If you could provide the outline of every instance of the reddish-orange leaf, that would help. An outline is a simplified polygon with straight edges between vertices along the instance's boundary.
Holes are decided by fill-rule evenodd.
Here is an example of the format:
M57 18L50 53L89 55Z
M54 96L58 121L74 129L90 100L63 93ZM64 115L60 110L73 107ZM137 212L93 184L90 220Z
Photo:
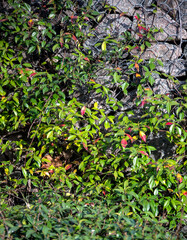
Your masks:
M83 142L83 146L88 152L88 148L86 144L84 143Z
M83 116L84 115L86 110L86 106L83 106L81 110L81 115Z
M178 173L177 174L177 178L180 184L181 183L182 183L183 180L181 175Z
M127 144L127 143L126 139L122 139L121 142L121 144L123 148L126 148Z
M126 133L126 136L128 136L132 143L134 140L132 136Z
M86 57L83 59L86 61L91 61Z
M149 157L149 155L144 151L139 151L140 153L144 155Z
M33 26L34 22L31 18L28 22L28 26L31 28Z
M126 12L122 12L120 15L120 17L125 16L126 16L127 13Z
M9 20L7 19L1 19L0 22L3 22Z
M71 19L77 19L79 17L77 16L73 16L72 14Z
M72 164L67 164L65 167L65 169L66 171L70 169L72 166Z
M121 70L119 71L123 70L119 67L117 67L116 70Z
M183 191L183 195L187 196L187 191L185 191L184 193Z
M141 38L143 37L143 35L139 33L140 34L136 34Z
M139 66L136 62L135 64L135 67L138 72L139 72Z
M76 41L77 41L77 37L76 39L75 35L72 35L73 40Z
M89 18L88 17L84 17L84 20L89 21Z
M99 138L95 140L94 143L95 144L101 139Z
M146 136L144 132L142 131L140 131L139 134L141 138L145 143L146 141Z
M63 46L63 39L60 39L60 45L62 49Z
M78 16L72 16L70 17L71 19L72 24L73 22L73 20L78 18Z

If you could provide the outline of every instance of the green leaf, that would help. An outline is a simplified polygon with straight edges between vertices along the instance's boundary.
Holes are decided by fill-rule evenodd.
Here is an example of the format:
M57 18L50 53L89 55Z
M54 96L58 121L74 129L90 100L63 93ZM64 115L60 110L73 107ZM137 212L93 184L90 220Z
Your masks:
M153 85L155 81L153 77L151 75L150 77L149 75L148 80L151 85Z
M43 226L42 231L44 235L47 235L48 231L50 230L47 226Z
M164 204L164 209L168 207L170 203L170 199L169 199L165 201Z
M76 135L70 135L68 138L68 140L74 140L76 137Z
M53 138L53 133L55 132L52 131L48 132L47 137L47 138L51 138L49 139Z
M28 50L28 52L29 54L35 51L36 50L36 46L31 46Z
M110 125L108 121L105 121L104 125L106 130L111 127L110 126Z
M171 102L167 102L166 107L167 112L170 113L171 109Z
M159 65L163 67L164 65L162 61L158 59L157 61Z
M25 168L22 167L22 172L25 178L27 178L27 170L26 172Z
M5 96L6 94L6 93L2 88L0 85L0 94L1 96Z
M148 47L151 47L151 43L147 41L145 41L145 45Z

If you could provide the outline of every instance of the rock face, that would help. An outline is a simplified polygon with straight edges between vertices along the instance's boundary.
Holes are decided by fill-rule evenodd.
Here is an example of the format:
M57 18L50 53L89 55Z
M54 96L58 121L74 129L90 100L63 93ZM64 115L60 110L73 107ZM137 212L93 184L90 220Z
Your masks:
M140 47L137 47L129 52L123 55L123 59L118 59L117 66L122 69L122 79L127 79L126 72L128 69L128 58L135 56L139 59L143 59L144 62L148 62L150 58L161 60L163 62L163 66L157 66L156 70L164 74L169 74L176 78L180 77L181 83L185 82L185 78L187 66L187 0L167 0L163 1L147 0L107 0L105 4L115 7L113 11L103 15L102 20L97 25L92 33L92 37L85 42L85 47L91 48L94 56L98 57L102 51L101 48L101 43L105 40L107 36L110 36L119 42L125 32L130 32L134 34L134 39L138 46L140 46L143 37L136 33L141 33L137 26L140 22L146 29L153 28L159 29L153 33L153 38L150 38L151 46L146 46L145 51L141 51ZM108 70L117 67L112 65L108 66L107 65L97 71L96 78L96 82L106 86L114 93L113 97L117 99L114 89L117 89ZM157 94L170 94L175 88L173 84L165 77L165 78L158 74L152 74L155 81L152 89ZM155 159L172 156L175 150L172 145L165 140L165 136L162 136L163 142L162 147L160 144L160 136L158 136L158 143L154 142L155 146L159 150L157 155L153 156ZM123 95L120 98L122 105L121 111L126 111L133 108L134 104L134 98L137 90L128 88L128 96ZM92 1L96 3L95 8L102 5L103 1L102 0ZM133 75L130 82L137 81ZM102 102L100 98L95 96L98 102ZM135 117L139 117L141 113L137 112ZM108 112L111 109L104 109ZM159 31L160 27L163 31ZM168 151L169 148L172 151Z
M148 59L151 57L161 59L164 63L164 68L161 69L165 73L173 75L175 77L180 77L185 75L185 61L186 55L187 25L187 1L183 0L172 1L172 0L161 1L147 0L108 0L107 4L115 7L118 14L107 14L103 19L98 25L95 32L95 36L86 42L86 46L91 46L95 51L93 52L98 54L99 50L94 49L95 44L108 35L115 37L119 37L120 34L132 28L133 31L136 31L137 21L134 17L139 14L142 23L148 28L155 28L159 29L162 28L164 32L155 32L154 36L155 40L152 40L152 46L148 48L142 57L144 59ZM158 8L157 9L151 4L156 4ZM120 17L120 13L124 13L123 17ZM139 38L137 35L135 37L138 42ZM102 2L102 0L95 2Z

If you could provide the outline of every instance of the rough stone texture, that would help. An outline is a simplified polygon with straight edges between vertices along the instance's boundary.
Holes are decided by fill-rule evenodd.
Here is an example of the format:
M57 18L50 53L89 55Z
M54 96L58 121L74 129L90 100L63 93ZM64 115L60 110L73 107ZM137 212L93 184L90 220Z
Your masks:
M167 0L165 1L161 0L157 0L157 6L158 6L162 9L174 19L180 24L180 21L182 21L182 25L184 29L187 29L187 1L185 0ZM178 16L180 15L181 17Z
M163 61L174 60L180 57L182 53L182 49L179 47L172 44L166 43L152 43L152 46L145 51L145 53L143 53L142 58L145 59L154 58L159 59Z
M130 1L126 0L120 1L122 0L109 0L106 2L112 6L116 7L118 9L122 12L124 12L128 15L126 16L130 16L134 15L135 10L134 7L135 6L140 3L139 2L138 0L132 0Z
M164 62L164 66L162 67L163 66L158 66L157 69L158 71L168 74L178 77L185 76L186 74L187 65L185 64L187 64L185 60L181 59L176 59L178 60L170 61L166 61Z
M161 10L159 8L156 14L152 14L151 12L147 12L139 10L138 9L135 13L136 16L137 12L140 16L142 21L145 23L146 27L146 28L155 27L159 29L162 28L163 30L163 32L159 32L154 35L156 41L170 41L174 40L187 39L187 31L183 28L180 27L180 24L179 24L174 20L166 13L165 13ZM138 22L134 20L134 22L133 26L137 25L136 22Z
M155 93L156 94L162 94L166 95L164 94L169 93L170 89L172 89L173 86L172 85L169 81L166 81L166 79L163 79L158 77L156 78L155 76L155 81L154 85L153 90Z
M127 30L131 26L132 22L129 18L125 17L120 17L119 14L108 14L103 20L97 27L95 33L99 38L102 38L104 36L108 36L109 34L112 36L117 37Z

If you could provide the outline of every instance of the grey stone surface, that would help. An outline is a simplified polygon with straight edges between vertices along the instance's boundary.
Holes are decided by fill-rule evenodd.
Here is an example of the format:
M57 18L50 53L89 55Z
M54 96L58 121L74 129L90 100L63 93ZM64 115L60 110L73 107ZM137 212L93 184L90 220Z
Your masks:
M169 41L169 42L178 40L183 39L187 39L187 31L183 28L179 26L181 25L174 20L166 13L159 9L158 10L155 14L149 11L150 12L143 11L143 9L139 9L135 11L135 15L139 14L141 19L141 22L145 25L147 29L152 28L163 29L163 32L160 32L154 33L155 41ZM137 32L138 32L137 25L137 20L134 18L132 29ZM138 37L136 34L136 39L138 39Z
M163 43L157 42L159 43L152 43L152 46L145 51L141 57L141 58L146 59L154 58L159 59L163 61L174 60L180 57L182 53L182 49L178 46L171 44L167 43Z
M103 20L97 27L95 33L98 36L107 36L110 34L111 36L118 37L124 32L131 26L132 22L129 18L123 16L121 18L119 14L108 14Z
M162 28L163 30L163 32L156 33L155 35L155 39L158 41L167 41L183 39L187 39L187 31L184 29L179 27L181 26L167 14L162 11L159 8L157 12L154 16L154 14L147 14L145 21L146 21L146 26L149 28L153 26L159 29Z
M125 12L128 16L132 16L133 15L135 10L134 7L135 6L141 3L142 1L141 2L137 0L130 0L132 1L124 0L107 0L107 3L111 5L112 6L114 6L122 12Z
M163 66L158 66L157 69L159 71L173 76L178 77L185 76L186 74L186 66L187 62L185 60L181 59L177 59L173 61L166 61L164 62L164 66L162 67Z

